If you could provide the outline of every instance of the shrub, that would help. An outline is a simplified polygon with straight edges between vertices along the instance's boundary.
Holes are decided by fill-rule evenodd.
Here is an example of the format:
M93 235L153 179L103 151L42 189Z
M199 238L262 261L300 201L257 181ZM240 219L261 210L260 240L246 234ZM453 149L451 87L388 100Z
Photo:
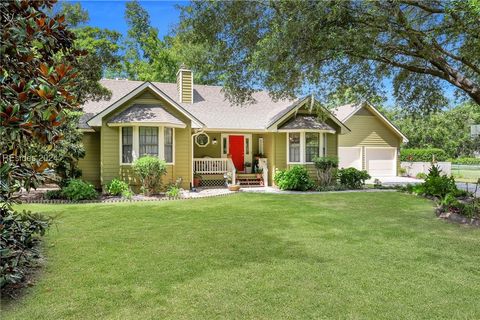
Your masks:
M454 159L450 159L450 160L453 164L466 165L480 165L480 158L462 157L460 158Z
M66 187L62 189L62 193L65 198L71 200L75 201L84 200L90 200L95 199L99 196L93 185L79 179L71 179L68 183Z
M438 166L434 165L429 169L429 173L427 176L424 183L421 185L425 188L423 192L425 195L438 197L443 198L449 193L456 192L457 188L453 177L449 177L441 174L441 171Z
M432 162L433 160L438 161L444 161L447 159L447 155L445 151L441 149L437 148L427 148L423 149L401 149L400 156L401 161L414 162Z
M361 171L354 168L348 168L344 169L340 169L338 172L339 180L340 180L340 184L345 186L351 189L360 189L365 184L365 180L369 179L372 177L366 172L368 171L363 170Z
M130 189L123 191L121 194L122 197L128 199L132 199L132 198L134 194Z
M277 186L282 190L291 190L304 191L312 189L314 186L314 184L308 173L307 169L303 166L297 165L286 170L278 171L275 175L274 180Z
M62 190L49 190L44 194L44 198L48 200L61 199L65 199L65 198L63 194Z
M142 185L142 190L145 195L149 195L153 193L158 192L161 187L162 183L162 177L165 175L167 170L165 161L161 160L156 157L150 156L144 156L134 161L132 166L135 173L138 175Z
M423 180L427 178L427 174L423 172L419 172L418 174L417 172L416 178L419 179L423 179Z
M176 185L170 185L167 189L166 193L167 197L172 198L177 198L181 195L180 194L181 189Z
M127 192L129 191L129 184L124 181L117 179L113 179L107 186L107 192L111 195L115 196L122 195Z
M37 246L40 236L44 235L51 223L51 218L25 211L21 213L15 211L5 210L0 217L0 248L0 287L2 288L8 284L17 284L23 280L28 268L34 267L36 261L39 257L41 253L37 250Z
M451 208L456 208L459 206L459 202L455 195L452 193L447 193L444 198L440 201L440 205L445 208L449 210L453 209Z
M317 176L319 184L323 186L328 186L333 184L336 180L336 177L338 165L339 162L337 157L315 157L313 160L317 172Z

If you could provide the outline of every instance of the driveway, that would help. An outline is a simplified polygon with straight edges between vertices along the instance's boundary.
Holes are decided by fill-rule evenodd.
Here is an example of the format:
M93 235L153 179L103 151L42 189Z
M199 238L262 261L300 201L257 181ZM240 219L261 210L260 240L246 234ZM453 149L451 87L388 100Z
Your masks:
M380 176L376 176L366 181L366 184L373 184L376 179L380 180L383 185L399 185L414 184L421 183L424 181L423 180L410 177L393 176L385 177Z
M476 191L476 195L480 197L480 185L476 190L476 184L474 183L470 183L458 182L456 184L459 189L465 190L472 193Z

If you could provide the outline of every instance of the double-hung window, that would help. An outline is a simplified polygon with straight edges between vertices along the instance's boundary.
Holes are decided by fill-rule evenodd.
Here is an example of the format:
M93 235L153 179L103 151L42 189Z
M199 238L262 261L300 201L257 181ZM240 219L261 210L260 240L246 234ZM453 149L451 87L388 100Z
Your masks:
M327 151L326 149L327 133L315 132L289 132L287 135L287 145L288 163L313 163L315 157L322 156L326 156Z
M306 132L305 135L305 162L313 162L314 158L319 156L320 148L320 133L316 132Z
M147 155L154 156L158 156L158 127L139 127L139 156L141 157Z
M133 128L131 127L123 127L122 129L122 133L121 137L122 141L122 163L131 163L133 160Z
M301 148L301 135L298 131L293 133L289 133L288 137L289 149L289 155L288 153L289 158L289 162L293 163L298 162L300 162Z

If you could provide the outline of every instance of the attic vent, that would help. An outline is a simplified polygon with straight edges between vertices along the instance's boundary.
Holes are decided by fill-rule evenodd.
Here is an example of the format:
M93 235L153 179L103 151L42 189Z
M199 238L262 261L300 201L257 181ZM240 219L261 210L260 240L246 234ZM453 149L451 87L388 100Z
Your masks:
M193 74L191 70L182 65L177 73L177 88L180 102L185 103L193 103Z

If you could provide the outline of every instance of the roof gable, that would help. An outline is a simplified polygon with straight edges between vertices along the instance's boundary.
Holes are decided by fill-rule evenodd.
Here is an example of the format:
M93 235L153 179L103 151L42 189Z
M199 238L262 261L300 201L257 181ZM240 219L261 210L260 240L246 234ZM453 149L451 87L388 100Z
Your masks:
M289 108L274 116L268 125L267 129L273 129L273 130L277 129L280 124L296 113L310 101L315 98L311 96L307 96L298 101ZM327 117L340 127L341 134L346 132L351 130L341 121L337 117L324 107L320 108L326 113Z
M118 125L128 123L140 123L144 124L149 123L161 124L167 126L185 128L186 124L181 120L167 110L161 105L141 104L133 104L133 105L124 110L110 119L108 121L108 125Z
M378 118L389 128L397 135L402 138L404 143L408 142L408 138L389 120L376 108L372 104L366 101L358 104L349 104L342 106L337 107L334 111L341 120L342 122L346 123L349 119L355 115L369 115L364 113L366 109L371 115Z
M157 96L163 99L173 107L192 121L192 127L197 127L199 128L204 127L203 123L171 98L161 90L153 84L149 82L144 82L120 98L115 101L106 108L102 110L87 121L86 122L87 125L93 127L102 125L102 120L104 117L123 105L131 99L139 95L148 90Z

